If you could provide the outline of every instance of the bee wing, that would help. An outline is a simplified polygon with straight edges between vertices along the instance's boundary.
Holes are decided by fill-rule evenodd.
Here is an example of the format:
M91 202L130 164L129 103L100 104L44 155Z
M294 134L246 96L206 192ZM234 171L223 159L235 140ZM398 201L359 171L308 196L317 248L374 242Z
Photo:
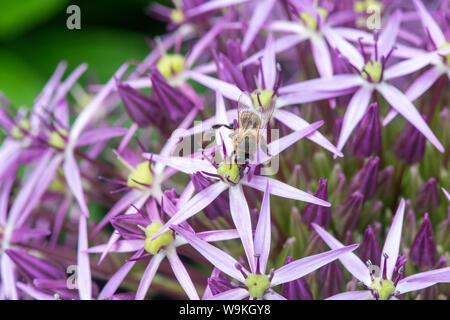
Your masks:
M238 114L242 111L246 110L250 110L254 109L253 102L253 101L250 94L247 92L242 92L239 97L238 100Z
M241 129L245 127L245 124L246 120L243 116L249 112L247 111L256 112L255 107L254 109L253 102L251 96L248 92L242 92L238 99L238 124Z
M266 129L268 123L272 117L275 107L275 100L273 99L271 99L269 106L266 108L260 107L259 106L258 111L261 117L261 128L259 129Z

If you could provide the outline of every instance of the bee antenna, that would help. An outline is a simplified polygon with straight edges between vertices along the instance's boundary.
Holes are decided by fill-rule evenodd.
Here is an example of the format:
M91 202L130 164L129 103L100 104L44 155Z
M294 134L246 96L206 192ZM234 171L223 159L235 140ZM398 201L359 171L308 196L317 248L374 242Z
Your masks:
M263 107L262 103L260 99L260 92L258 92L260 91L256 92L258 102L261 107Z

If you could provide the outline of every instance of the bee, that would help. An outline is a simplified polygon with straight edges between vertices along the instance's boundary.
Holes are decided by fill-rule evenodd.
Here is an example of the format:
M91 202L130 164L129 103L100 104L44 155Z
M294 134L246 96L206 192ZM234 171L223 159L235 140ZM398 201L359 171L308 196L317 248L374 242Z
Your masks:
M273 98L265 108L258 97L260 93L257 91L251 95L246 92L242 93L238 100L238 111L237 128L224 125L216 125L215 129L221 126L225 126L234 131L229 136L233 141L234 148L232 161L236 164L241 167L254 160L255 154L256 154L261 142L261 147L267 149L267 145L265 137L265 131L273 113L275 104Z

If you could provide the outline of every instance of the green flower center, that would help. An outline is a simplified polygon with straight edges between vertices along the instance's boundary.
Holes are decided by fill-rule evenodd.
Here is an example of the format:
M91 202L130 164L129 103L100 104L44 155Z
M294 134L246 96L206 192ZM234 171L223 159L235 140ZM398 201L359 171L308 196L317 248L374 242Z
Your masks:
M151 240L154 235L161 229L163 225L159 222L155 221L148 225L144 230L146 237L144 247L147 252L155 255L162 247L167 246L172 243L174 239L172 230L168 230L154 240Z
M302 12L300 15L300 17L306 26L307 27L312 30L316 30L317 28L318 23L317 21L310 13L306 12ZM321 17L322 17L323 21L325 21L328 15L328 12L323 8L319 7L317 10Z
M387 280L380 278L376 278L372 281L371 288L371 289L377 292L378 292L379 298L381 300L386 300L392 295L395 293L395 286L393 282L389 280Z
M359 13L366 12L367 12L368 9L374 9L378 11L378 12L382 12L384 7L382 3L378 1L374 0L366 0L364 1L359 1L354 3L353 8L354 11Z
M127 185L130 187L135 187L143 190L147 189L145 185L151 185L152 183L152 174L149 167L149 163L146 161L141 163L140 163L128 177L127 181Z
M170 79L175 75L179 73L184 70L185 64L185 60L183 56L179 54L166 54L158 60L157 64L157 68L160 73L167 79Z
M361 74L364 79L368 79L369 76L372 82L378 82L381 80L382 70L382 64L376 61L369 61L364 67L364 68Z
M274 94L273 90L259 90L261 91L256 91L251 94L252 101L254 106L260 106L264 108L265 109L269 108L270 104L271 104L272 100L276 100L276 96L274 96Z
M11 131L11 135L14 139L21 140L24 136L24 135L23 131L27 131L30 130L30 124L28 120L28 119L23 118L25 119L21 119L18 126L14 126Z
M230 164L229 163L221 162L217 170L217 174L221 176L228 184L230 181L235 184L239 182L240 178L240 169L238 165L234 163Z
M48 144L53 147L61 149L64 149L66 143L63 137L67 136L67 131L64 129L61 128L56 131L51 132L50 136L48 140Z
M178 9L175 9L171 11L170 18L173 23L178 24L182 23L183 22L185 18L183 13L182 11Z
M450 54L447 54L444 58L447 65L450 66ZM439 47L438 49L443 49L449 47L450 47L450 42L448 42L444 44Z
M270 288L270 282L269 278L265 275L259 274L249 274L247 278L245 279L245 283L248 289L251 298L262 298L267 290L268 289Z

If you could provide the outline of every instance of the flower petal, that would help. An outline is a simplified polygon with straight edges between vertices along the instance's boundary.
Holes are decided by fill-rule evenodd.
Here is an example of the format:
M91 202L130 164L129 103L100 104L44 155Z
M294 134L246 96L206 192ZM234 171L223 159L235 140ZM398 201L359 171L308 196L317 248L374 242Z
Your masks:
M140 257L144 251L143 247L133 255L131 259L127 261L121 266L119 270L114 273L102 289L98 296L98 299L101 300L109 297L113 295L120 286L123 281L129 272L133 267L137 261L136 259Z
M242 274L234 267L239 263L227 253L221 250L202 240L195 235L177 226L170 227L182 237L186 239L189 244L193 247L218 269L233 278L240 281L240 282L244 282L244 278Z
M439 26L431 16L421 1L417 0L413 0L424 28L428 32L434 43L438 47L439 47L446 43L446 39Z
M420 273L405 278L399 281L398 286L397 284L396 289L402 294L407 292L419 290L433 285L437 283L446 283L450 282L450 267L447 267Z
M329 50L324 38L322 37L313 37L311 40L312 52L314 59L316 67L318 70L319 75L323 78L331 77L333 75L333 71L331 58Z
M402 10L397 10L389 19L387 25L383 29L378 40L378 53L379 57L386 57L394 45L397 37L402 17Z
M272 33L269 33L267 40L264 54L262 58L262 65L263 77L266 89L270 89L270 90L274 89L276 78L276 72L277 74L276 65L275 50L273 37Z
M232 100L237 101L242 93L242 91L236 86L232 84L226 82L206 75L193 71L185 71L186 76L208 88L215 91L220 91L223 95L223 96Z
M69 187L77 201L80 208L83 214L87 217L89 217L89 212L82 187L81 176L75 159L72 153L67 152L63 167L66 181Z
M370 276L369 271L367 267L361 260L357 255L352 252L346 254L339 257L339 259L346 269L356 278L368 286L370 283ZM337 249L345 246L330 234L317 224L312 223L313 228L327 245L332 249Z
M401 114L406 119L420 131L440 152L444 152L444 149L442 145L433 133L420 114L414 106L405 95L393 86L386 83L380 83L377 88L389 104Z
M369 290L363 290L359 291L350 291L334 295L325 299L326 300L373 300L373 296Z
M88 253L86 251L88 248L88 243L87 224L86 217L82 214L79 218L78 243L78 247L77 262L78 266L77 277L78 288L81 301L82 300L91 300L92 296L92 290L91 271L89 257Z
M260 0L257 4L254 10L250 19L249 25L241 45L243 51L246 52L252 43L260 28L263 24L270 13L276 1L274 0Z
M303 129L311 125L306 121L300 117L293 113L289 111L281 109L276 109L273 115L275 118L293 130ZM342 153L318 131L315 132L307 136L306 138L314 142L338 156L343 157Z
M386 237L385 243L382 251L381 264L381 274L385 273L384 272L384 263L385 259L384 254L388 254L388 258L386 262L387 270L386 269L387 278L391 279L397 260L399 251L402 231L404 213L405 209L405 200L401 199L400 203L394 217L390 228Z
M338 150L342 150L345 144L349 138L354 129L358 124L364 115L370 101L371 95L373 90L368 88L362 87L355 93L350 101L345 113L339 138L337 145Z
M117 241L109 248L109 252L134 252L144 247L144 240L137 239L133 239L131 240L121 240ZM91 253L103 253L106 248L107 250L108 244L101 244L87 249L86 252Z
M299 259L287 264L280 268L276 270L273 278L271 282L271 286L275 286L284 283L295 280L302 277L331 262L337 259L344 254L351 251L355 250L359 245L359 244L352 245L333 250Z
M257 225L256 228L254 239L255 254L260 255L260 273L265 274L267 263L270 251L271 241L271 226L270 203L270 185L267 181L266 188L262 202Z
M196 214L202 210L218 197L219 195L229 187L226 183L218 182L213 184L212 184L198 193L188 202L156 233L152 239L159 237L163 233L167 231L171 225L177 225L185 221L192 216Z
M326 78L318 78L304 81L285 86L279 89L280 94L295 93L307 93L309 97L314 93L318 94L320 93L324 95L326 94L330 95L332 91L338 97L338 91L342 91L356 87L361 85L363 82L362 78L358 75L352 74L341 74Z
M249 264L252 274L256 271L254 246L253 239L253 235L249 208L243 192L241 184L238 184L229 188L230 210L233 221L240 236L242 244L244 248Z
M364 59L357 49L354 47L337 33L332 28L324 26L322 27L322 31L331 47L335 48L341 54L354 66L359 70L362 70L364 63Z
M174 248L167 253L167 257L174 273L179 283L184 290L188 296L190 300L198 300L200 299L193 283L184 265L181 261Z
M227 240L236 239L240 237L238 231L235 229L229 229L225 230L214 230L196 233L196 236L202 240L208 242L214 242Z
M248 297L249 295L248 291L246 289L242 288L239 287L239 288L228 290L215 295L208 298L207 300L242 300Z
M159 266L166 254L162 253L158 253L152 257L147 267L142 275L141 280L139 284L139 286L137 290L135 299L138 300L143 300L145 297L154 277Z
M260 176L254 175L251 180L251 183L247 180L241 180L243 184L253 188L261 191L265 191L265 187L268 181L270 184L270 192L271 194L286 198L312 203L323 206L329 207L330 203L314 196L310 194L295 188L289 185L277 180L267 177Z

